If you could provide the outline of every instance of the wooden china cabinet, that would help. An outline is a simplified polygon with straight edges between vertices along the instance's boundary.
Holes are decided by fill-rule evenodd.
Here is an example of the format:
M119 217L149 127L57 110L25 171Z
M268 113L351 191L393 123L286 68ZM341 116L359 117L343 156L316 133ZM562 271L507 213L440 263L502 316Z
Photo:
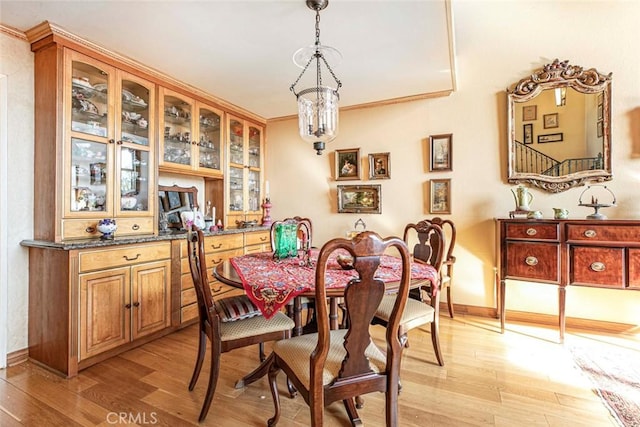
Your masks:
M226 223L228 227L235 227L240 221L255 221L259 223L262 217L262 202L261 191L264 157L264 128L253 123L228 114L227 128L228 132L228 167L226 180L227 208L227 218Z
M208 177L222 178L222 166L223 162L222 143L223 114L221 110L160 86L159 91L159 109L158 114L160 125L160 158L159 167L160 171Z

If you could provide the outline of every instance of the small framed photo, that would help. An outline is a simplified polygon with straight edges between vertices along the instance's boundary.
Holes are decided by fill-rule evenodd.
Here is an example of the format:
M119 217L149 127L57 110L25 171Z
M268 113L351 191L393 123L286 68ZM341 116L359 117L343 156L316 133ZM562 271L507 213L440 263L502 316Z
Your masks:
M429 137L430 145L430 154L429 171L452 171L452 134L442 134L440 135L433 135Z
M364 213L381 214L381 185L337 185L338 213Z
M356 149L346 149L336 150L335 159L336 180L357 180L361 179L360 156L360 148Z
M598 104L597 109L597 120L603 120L603 104Z
M430 181L430 214L451 214L451 179L435 179Z
M563 133L556 133L554 134L539 135L538 137L538 143L539 143L559 142L563 141Z
M603 122L602 120L597 122L597 137L599 138L603 136Z
M530 124L524 124L523 127L523 143L526 144L532 144L533 142L533 124L529 123Z
M527 106L523 106L523 121L533 121L537 119L537 106L535 105L531 105Z
M543 124L545 129L550 128L556 128L559 126L558 117L558 113L554 113L550 114L547 114L543 115Z
M369 165L369 179L390 179L390 152L384 153L374 153L368 155Z

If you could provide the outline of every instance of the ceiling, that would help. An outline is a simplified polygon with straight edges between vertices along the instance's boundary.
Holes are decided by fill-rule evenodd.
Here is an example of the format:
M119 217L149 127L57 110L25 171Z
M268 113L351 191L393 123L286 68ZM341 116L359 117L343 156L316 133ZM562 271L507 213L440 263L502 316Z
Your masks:
M295 98L289 89L301 71L292 61L292 54L301 47L312 45L315 40L315 12L307 8L303 0L118 1L114 0L74 1L0 1L0 23L23 32L46 20L71 33L125 56L267 119L297 114ZM321 12L320 42L338 49L344 58L339 65L330 64L343 85L340 90L341 108L408 97L418 97L451 92L455 87L453 28L449 0L330 0L329 6ZM315 80L314 69L304 73ZM299 90L306 87L304 80L295 88ZM333 79L323 73L325 83Z

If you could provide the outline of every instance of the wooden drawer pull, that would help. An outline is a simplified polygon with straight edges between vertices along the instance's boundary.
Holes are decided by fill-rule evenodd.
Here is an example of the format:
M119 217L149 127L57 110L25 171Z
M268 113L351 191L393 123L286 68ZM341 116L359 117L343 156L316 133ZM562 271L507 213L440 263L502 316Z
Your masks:
M537 230L533 228L529 228L526 230L526 234L529 236L535 236L537 234Z
M261 237L260 240L261 241L263 242L268 240L268 238L266 237Z
M590 238L596 237L597 234L595 230L591 229L589 229L584 231L584 236Z
M211 245L212 249L220 249L222 247L222 243L220 243L220 244L216 246L217 245Z
M605 264L601 262L593 262L590 266L591 270L592 270L595 272L601 272L605 270Z
M123 256L123 258L127 261L134 261L138 259L141 255L142 254L137 254L134 258L130 258L126 255Z
M223 260L224 259L220 258L216 260L213 260L213 264L216 265L220 264Z
M532 256L528 256L525 260L525 263L530 266L535 266L538 264L538 260L536 257Z

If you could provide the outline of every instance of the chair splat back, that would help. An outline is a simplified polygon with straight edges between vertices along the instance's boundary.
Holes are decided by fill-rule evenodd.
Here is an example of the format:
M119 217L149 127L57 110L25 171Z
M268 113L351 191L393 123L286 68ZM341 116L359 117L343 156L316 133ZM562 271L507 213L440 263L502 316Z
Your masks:
M190 270L198 303L199 317L201 323L205 321L211 327L217 326L219 322L219 317L214 307L214 301L209 284L207 269L205 260L204 237L202 231L194 227L187 233L187 248L189 256Z
M444 252L444 244L443 233L440 226L426 221L421 221L416 224L407 224L404 230L403 239L408 245L411 232L416 232L418 241L413 248L413 255L414 259L430 264L439 271L442 265ZM440 230L438 232L433 232L434 227Z

